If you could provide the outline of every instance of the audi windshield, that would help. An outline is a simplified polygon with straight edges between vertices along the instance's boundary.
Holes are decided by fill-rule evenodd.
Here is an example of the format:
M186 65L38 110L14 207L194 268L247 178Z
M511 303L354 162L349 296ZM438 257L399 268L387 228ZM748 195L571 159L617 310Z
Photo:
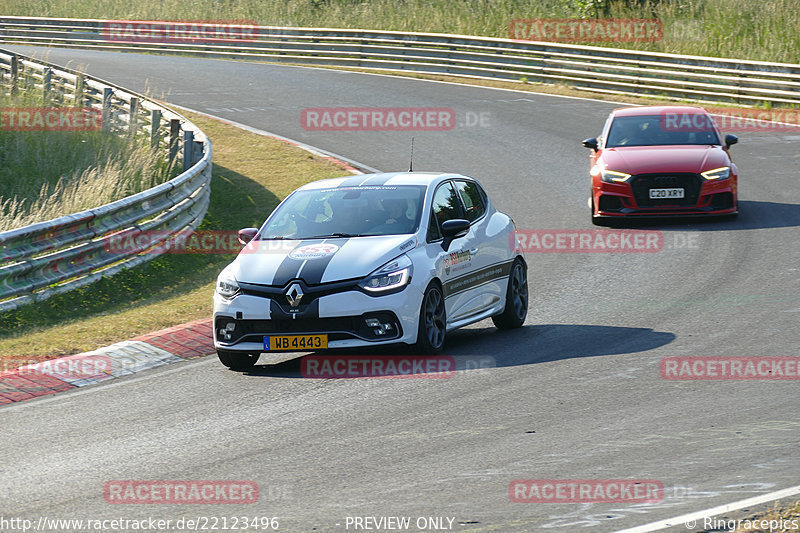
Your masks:
M610 127L605 148L637 146L680 145L720 145L720 139L713 126L712 119L707 115L698 114L684 117L680 120L668 115L623 116L615 118Z

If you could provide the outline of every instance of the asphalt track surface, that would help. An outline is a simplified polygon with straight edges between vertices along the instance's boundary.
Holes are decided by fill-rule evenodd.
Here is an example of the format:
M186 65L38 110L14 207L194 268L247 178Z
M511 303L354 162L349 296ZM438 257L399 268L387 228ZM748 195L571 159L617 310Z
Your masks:
M531 296L527 324L519 330L499 333L488 320L449 335L445 353L456 357L461 369L451 379L321 380L300 378L298 353L263 359L254 373L228 372L212 357L177 364L95 386L0 409L0 512L5 516L100 519L259 516L280 517L280 531L347 531L347 517L411 516L411 531L418 517L449 517L455 531L615 531L793 486L800 477L800 422L797 381L671 381L660 378L658 361L667 356L797 356L800 309L798 135L775 133L743 134L732 152L740 170L741 215L739 219L650 226L664 232L664 250L657 253L536 253L527 255ZM460 124L448 132L415 132L414 169L461 172L481 180L498 208L512 215L519 229L589 229L587 155L579 140L596 135L615 104L344 72L262 64L84 51L52 50L49 61L86 65L89 73L139 91L147 89L171 102L295 139L387 171L408 167L410 132L307 132L299 122L305 107L450 107ZM103 498L104 482L130 480L253 480L260 486L260 502L249 505L110 505ZM515 479L651 479L663 482L666 496L660 504L512 503L508 484ZM466 124L483 115L484 127ZM43 50L16 46L23 54Z

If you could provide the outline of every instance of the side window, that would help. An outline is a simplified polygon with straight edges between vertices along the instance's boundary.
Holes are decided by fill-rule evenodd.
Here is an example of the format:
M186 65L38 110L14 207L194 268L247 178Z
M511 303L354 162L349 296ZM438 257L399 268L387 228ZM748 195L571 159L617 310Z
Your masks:
M443 222L452 219L465 218L455 190L451 183L445 183L438 188L435 193L433 198L431 211L432 213L431 227L429 229L429 239L434 240L441 238L440 227Z
M485 213L486 209L484 198L480 189L475 182L467 181L456 181L457 188L466 210L466 219L472 222L481 217Z

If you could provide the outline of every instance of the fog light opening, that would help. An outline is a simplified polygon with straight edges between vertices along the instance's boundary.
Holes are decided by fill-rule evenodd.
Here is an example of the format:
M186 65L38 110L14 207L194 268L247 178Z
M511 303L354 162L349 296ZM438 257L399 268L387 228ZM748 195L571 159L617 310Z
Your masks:
M227 322L224 328L218 328L217 333L218 337L223 340L232 340L232 333L236 328L236 322Z
M376 336L383 336L394 329L392 323L386 322L382 322L376 318L368 318L364 320L367 327L372 328L373 332Z

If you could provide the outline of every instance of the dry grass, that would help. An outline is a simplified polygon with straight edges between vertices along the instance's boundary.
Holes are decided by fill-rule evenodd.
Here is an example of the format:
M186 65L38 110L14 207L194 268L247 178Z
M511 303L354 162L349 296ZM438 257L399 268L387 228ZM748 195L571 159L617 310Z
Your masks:
M166 174L160 153L145 146L132 147L129 152L109 155L99 162L82 171L76 170L69 175L62 176L54 183L45 180L37 194L33 198L7 197L0 196L0 232L100 206L147 189L165 181Z

